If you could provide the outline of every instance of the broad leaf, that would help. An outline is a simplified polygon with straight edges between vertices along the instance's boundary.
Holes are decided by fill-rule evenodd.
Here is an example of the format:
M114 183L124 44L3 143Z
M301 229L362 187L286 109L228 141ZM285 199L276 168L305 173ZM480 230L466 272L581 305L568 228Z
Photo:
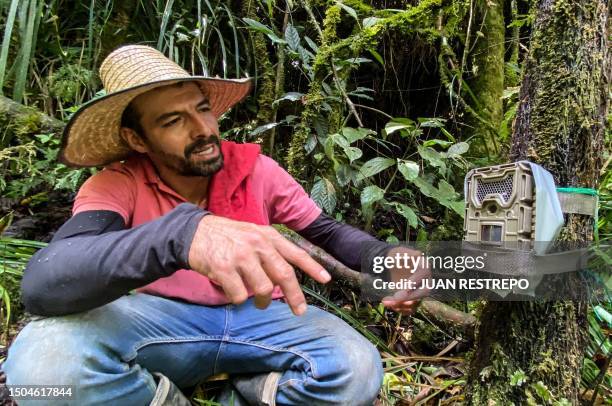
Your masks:
M358 18L356 11L351 7L346 5L339 1L335 2L343 9L352 17L356 20L359 21Z
M413 209L406 205L401 203L395 203L394 206L395 204L396 211L406 219L410 227L415 228L418 226L418 220L417 216L413 210Z
M349 165L344 164L340 164L342 165L339 165L335 172L338 183L341 187L345 187L346 186L350 183L351 179L351 174L352 170Z
M447 200L452 200L457 198L457 194L454 189L453 186L444 180L440 180L438 184L438 188L440 195L441 198Z
M421 118L421 117L417 119L421 127L425 127L440 128L444 127L446 121L445 119L437 118Z
M418 151L420 156L425 160L432 166L440 168L441 172L446 172L446 165L441 156L439 152L436 151L429 147L418 146Z
M266 34L270 34L274 35L274 33L272 29L258 21L248 18L243 18L244 22L249 25L249 27L255 30Z
M416 127L414 121L407 118L395 118L388 122L385 126L385 131L387 135L394 133L394 132L406 129L411 130Z
M380 18L376 17L366 17L368 18L364 18L362 22L364 28L367 28L372 26L376 24L377 22L381 20Z
M359 140L361 140L372 134L376 134L375 131L369 129L363 128L358 128L344 127L341 131L344 136L350 144Z
M363 178L367 178L372 176L396 164L396 160L389 158L377 157L368 161L362 166L360 170L360 174Z
M254 137L271 129L279 125L281 123L276 122L274 123L269 123L258 127L251 131L250 130L249 136Z
M398 168L400 172L406 180L411 181L417 178L419 174L419 170L420 170L419 166L416 162L407 160L398 160Z
M304 37L304 38L306 42L314 52L318 52L318 47L314 41L307 36Z
M330 181L325 178L318 178L313 187L311 191L311 197L315 203L329 214L333 212L337 202L335 189L333 185Z
M345 153L349 159L350 163L360 158L363 154L361 149L354 147L347 147L343 149Z
M307 139L304 147L307 154L310 154L315 148L317 144L317 138L315 134L314 133L310 133L309 135L308 133L308 139Z
M285 41L286 41L290 49L294 51L297 51L300 45L300 38L297 29L290 23L288 23L284 33L285 37Z
M319 115L315 116L312 123L318 136L321 137L326 137L328 134L328 121L321 114L317 114Z
M371 185L366 187L362 190L360 198L362 207L368 207L384 198L384 190L379 187L374 185Z
M301 100L301 99L304 95L303 93L297 92L287 92L278 99L273 102L273 106L274 106L285 100L292 101L296 101Z
M446 141L437 139L433 139L431 140L424 141L422 145L425 147L429 147L431 146L438 145L445 148L450 146L454 144L450 141Z
M368 50L373 57L380 63L380 65L384 67L385 66L384 61L382 57L376 50L372 49L368 49Z
M447 154L450 155L461 155L465 153L469 150L469 146L470 145L465 142L461 142L454 144L448 149Z
M342 148L348 148L350 144L349 143L343 135L336 133L329 136L334 142L336 144Z

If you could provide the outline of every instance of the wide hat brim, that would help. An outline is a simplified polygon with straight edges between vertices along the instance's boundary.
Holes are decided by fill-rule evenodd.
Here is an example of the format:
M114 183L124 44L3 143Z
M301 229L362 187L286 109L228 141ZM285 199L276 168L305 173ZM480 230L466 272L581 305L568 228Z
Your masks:
M195 82L199 84L209 99L211 110L217 118L236 104L241 101L250 93L252 86L251 78L237 79L224 79L199 76L189 76L168 79L151 82L114 92L84 104L71 118L64 129L61 148L58 157L61 162L72 167L90 167L101 166L127 158L132 151L120 135L121 120L124 110L133 99L140 95L156 88L186 81Z

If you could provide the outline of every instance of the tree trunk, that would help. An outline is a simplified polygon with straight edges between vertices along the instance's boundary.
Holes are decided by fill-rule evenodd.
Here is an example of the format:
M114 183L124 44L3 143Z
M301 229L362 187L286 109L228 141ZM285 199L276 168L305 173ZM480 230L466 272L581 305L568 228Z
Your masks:
M470 81L475 100L473 100L473 117L468 122L473 128L472 132L481 142L478 153L493 156L500 152L496 141L497 133L503 118L503 105L502 98L504 87L504 44L505 38L504 9L503 0L498 0L494 2L487 0L477 0L476 5L477 23L481 21L481 27L476 27L483 36L474 35L475 39L473 55L473 63L474 79Z
M513 136L512 160L527 159L540 164L552 173L558 186L596 187L602 162L603 139L608 106L608 83L610 64L607 37L608 4L603 0L540 0L530 43L530 50L520 94L520 103ZM567 302L489 302L483 310L477 332L476 350L471 362L467 392L468 403L476 405L546 403L536 389L541 381L554 400L566 399L572 404L579 404L580 373L586 328L586 303ZM593 219L587 216L568 215L560 240L588 241L592 239ZM516 377L523 374L526 378L520 383Z

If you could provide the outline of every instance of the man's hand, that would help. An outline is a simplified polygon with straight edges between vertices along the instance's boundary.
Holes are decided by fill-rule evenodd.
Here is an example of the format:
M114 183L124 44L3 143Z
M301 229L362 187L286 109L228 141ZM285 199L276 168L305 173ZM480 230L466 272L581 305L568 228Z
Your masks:
M382 304L386 307L392 310L405 315L413 314L420 303L421 299L429 294L429 289L425 289L421 287L424 280L431 277L431 272L424 262L423 266L418 266L415 270L402 268L403 269L393 268L389 270L391 281L398 281L410 274L409 280L414 281L415 290L401 290L390 296L382 298ZM398 254L402 255L408 255L414 257L420 257L422 253L403 246L399 246L390 250L387 254L388 257L394 257Z
M328 283L331 279L329 273L303 250L287 240L272 227L237 221L213 215L205 215L199 224L190 248L188 261L192 269L206 276L221 286L229 300L236 305L248 299L247 287L251 289L255 295L255 305L259 308L266 308L270 303L274 285L279 285L294 314L301 315L307 310L306 301L298 282L292 265L296 266L320 283Z

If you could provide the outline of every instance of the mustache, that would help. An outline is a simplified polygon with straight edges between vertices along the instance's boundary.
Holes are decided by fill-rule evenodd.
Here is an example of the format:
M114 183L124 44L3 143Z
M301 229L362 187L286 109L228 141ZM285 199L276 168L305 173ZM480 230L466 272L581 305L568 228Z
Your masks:
M220 148L220 142L219 138L212 136L210 138L204 139L201 138L196 140L195 142L186 146L184 152L185 157L188 158L196 149L204 147L210 144L212 144L216 145Z

